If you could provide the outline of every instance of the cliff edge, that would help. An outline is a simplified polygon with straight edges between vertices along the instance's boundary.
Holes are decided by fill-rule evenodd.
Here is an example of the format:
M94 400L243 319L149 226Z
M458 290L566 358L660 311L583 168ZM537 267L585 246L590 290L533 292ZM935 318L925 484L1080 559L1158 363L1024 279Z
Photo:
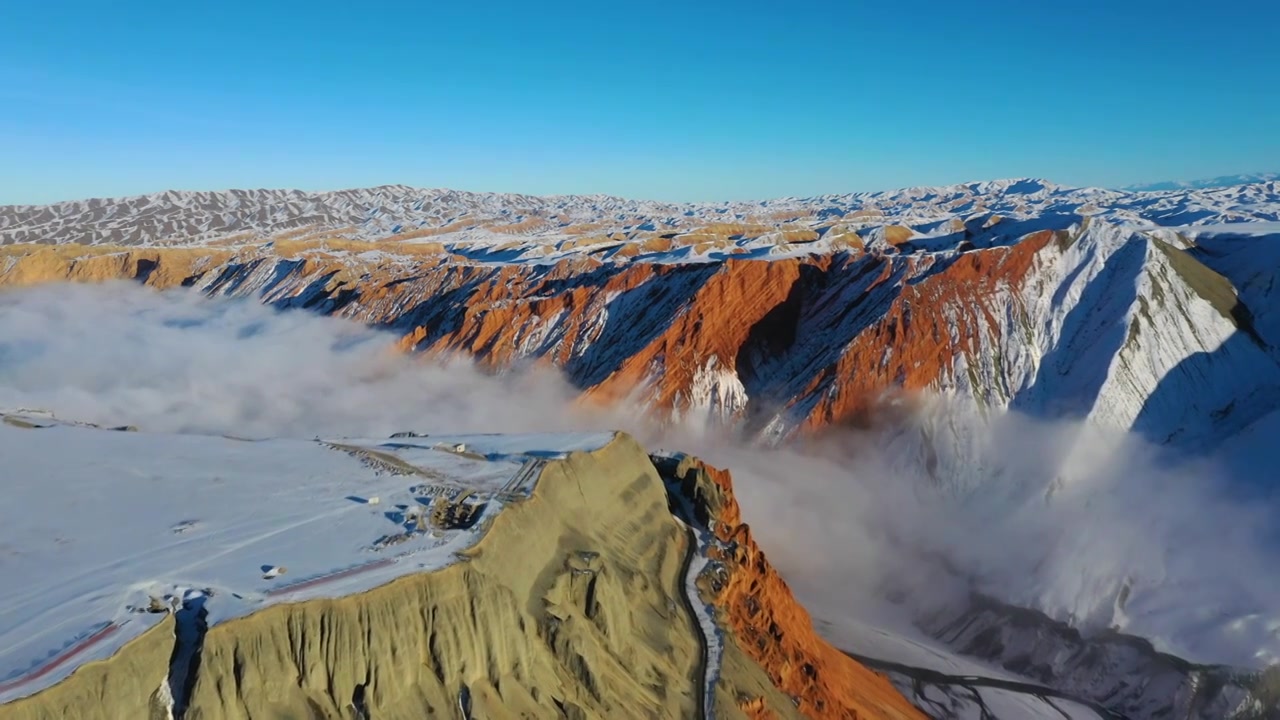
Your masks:
M739 524L736 551L723 544L736 509L726 479L714 499L699 489L690 497L704 506L686 520L669 511L685 502L634 439L620 433L597 449L562 453L528 450L522 459L546 457L527 497L515 497L511 482L487 502L505 502L498 512L477 511L479 538L444 567L408 574L362 592L275 604L222 621L212 608L228 590L185 601L108 657L82 663L63 681L0 706L0 719L107 718L338 718L355 720L437 717L473 718L766 717L920 717L883 678L865 670L816 638L805 614ZM360 455L389 467L407 466L428 451L407 441L380 444ZM62 432L61 442L88 434L136 439L147 434L9 424L2 428L6 437ZM717 517L716 548L705 545L696 517ZM499 456L481 449L462 459L478 466ZM706 478L709 470L684 463L680 472ZM344 450L371 446L366 442L340 446ZM764 602L755 615L741 608Z

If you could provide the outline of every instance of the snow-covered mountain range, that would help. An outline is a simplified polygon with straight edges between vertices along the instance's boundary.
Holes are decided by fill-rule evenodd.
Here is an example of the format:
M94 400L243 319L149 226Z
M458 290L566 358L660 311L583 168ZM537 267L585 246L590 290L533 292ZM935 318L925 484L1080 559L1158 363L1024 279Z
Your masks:
M214 296L252 296L278 307L303 307L398 331L408 347L435 352L460 350L494 366L541 358L552 360L584 392L602 397L635 396L674 420L706 418L773 441L863 416L891 389L960 395L985 408L1016 409L1040 417L1083 417L1167 444L1214 447L1268 415L1280 400L1277 354L1280 318L1271 312L1280 228L1280 184L1270 182L1220 189L1151 193L1065 188L1034 179L812 198L712 205L670 205L599 197L544 198L389 187L321 194L275 191L160 194L135 198L0 209L0 239L9 244L0 267L0 283L23 284L53 278L134 277L154 286L184 285Z
M802 198L785 198L753 202L693 203L685 204L630 200L602 195L546 197L391 186L317 193L288 190L171 191L135 197L73 201L40 206L0 206L0 243L64 243L130 245L242 243L266 239L455 240L472 243L509 241L514 237L537 238L539 246L585 235L664 233L703 229L708 224L776 224L784 220L786 229L809 229L824 235L823 229L874 226L888 220L928 236L949 230L953 220L964 222L994 214L1017 219L1075 214L1131 224L1163 226L1278 219L1276 207L1266 205L1275 193L1275 179L1232 188L1186 189L1157 193L1066 187L1033 178Z
M917 563L957 577L977 601L914 608L920 630L949 651L1068 695L1084 718L1096 707L1130 717L1244 715L1269 708L1264 669L1280 660L1280 591L1264 568L1277 557L1265 543L1266 525L1240 508L1273 494L1274 433L1280 426L1280 315L1274 288L1280 268L1280 181L1144 192L1062 187L1042 180L1023 179L883 192L714 204L654 203L595 196L545 198L391 187L324 193L285 191L174 192L131 198L0 208L0 285L120 279L350 319L394 334L402 348L433 357L464 354L490 370L554 365L579 397L603 405L625 404L692 445L730 437L740 447L804 448L842 460L807 470L796 484L837 476L808 510L828 514L827 533L856 518L899 540L908 534ZM959 661L943 660L931 682L897 673L902 688L921 683L925 711L980 716L984 708L939 684L977 671ZM868 494L837 503L841 489L873 482L904 487L935 504L903 520L888 496ZM827 569L797 594L818 601L850 577ZM861 621L837 607L814 613L838 634ZM1153 673L1191 707L1131 689L1156 686ZM33 313L32 326L57 327L65 312ZM1101 672L1124 678L1125 691L1098 679ZM774 512L747 494L744 511ZM873 647L866 631L846 635ZM1090 645L1110 633L1127 639Z
M1217 188L1274 181L1280 179L1280 173L1258 173L1254 174L1242 174L1219 176L1211 178L1187 181L1167 181L1131 185L1122 188L1127 191L1148 192L1177 191L1199 189Z

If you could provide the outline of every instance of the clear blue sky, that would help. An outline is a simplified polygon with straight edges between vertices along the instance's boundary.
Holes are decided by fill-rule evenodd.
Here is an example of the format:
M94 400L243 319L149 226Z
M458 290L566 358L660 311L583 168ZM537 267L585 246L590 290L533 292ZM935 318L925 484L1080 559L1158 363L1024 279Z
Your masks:
M160 2L88 0L4 0L0 16L0 204L183 189L274 187L329 189L391 183L539 193L600 192L661 199L704 200L804 195L1020 176L1100 186L1280 169L1280 10L1272 0L893 1L735 0L616 2L259 0Z

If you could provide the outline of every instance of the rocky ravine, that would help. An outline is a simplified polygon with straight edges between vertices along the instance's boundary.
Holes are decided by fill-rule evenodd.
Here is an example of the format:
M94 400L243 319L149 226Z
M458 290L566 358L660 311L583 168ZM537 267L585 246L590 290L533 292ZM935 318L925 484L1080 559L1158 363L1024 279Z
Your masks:
M725 209L725 222L712 222L708 208L692 208L669 233L654 225L657 209L638 204L616 230L602 230L582 218L613 218L598 206L585 204L556 232L519 227L498 237L451 230L427 241L392 236L354 240L324 229L317 238L237 239L147 247L15 244L0 248L0 286L62 280L133 279L157 288L190 287L212 296L248 297L281 308L302 308L352 319L400 334L405 348L427 353L463 353L495 368L530 362L554 364L589 398L607 403L623 397L646 404L659 420L718 425L759 440L776 443L823 428L869 421L892 392L930 391L959 396L983 408L1012 408L1043 417L1086 417L1105 426L1132 430L1155 442L1198 448L1215 446L1280 405L1280 328L1269 309L1280 258L1273 251L1280 196L1273 183L1211 193L1145 195L1071 190L1031 183L767 204L788 219L763 222L744 208ZM143 211L132 202L96 201L117 224ZM183 203L152 196L145 207L182 214ZM501 198L484 196L483 207L503 218ZM11 224L32 228L29 209L15 214ZM232 215L253 205L246 199L223 209ZM71 210L58 206L41 211L59 217ZM302 212L285 203L272 212Z
M676 515L683 515L691 526L705 533L708 570L699 580L699 590L708 597L727 631L749 658L765 668L774 684L796 700L799 709L806 717L847 717L850 708L861 718L883 704L893 704L893 691L872 681L874 675L816 635L810 618L753 540L749 526L742 522L729 474L684 455L653 457L653 461L667 483Z
M690 497L694 525L708 529L713 565L706 587L737 637L764 667L791 669L772 678L777 685L806 699L800 706L810 717L821 717L833 699L855 697L865 692L861 678L868 668L888 674L897 688L928 715L937 718L989 718L1058 717L1082 720L1123 720L1127 718L1161 718L1259 720L1280 719L1280 668L1258 671L1194 664L1157 651L1144 639L1113 632L1092 638L1034 611L1008 605L983 597L975 597L967 610L952 608L921 624L925 630L957 653L918 656L908 663L878 656L884 649L865 651L853 641L837 650L812 631L813 623L756 547L749 528L741 522L729 474L683 454L653 458L663 477L680 484L676 497ZM776 627L804 628L785 637L772 637L765 629ZM855 658L861 666L846 666L839 655ZM962 667L947 672L938 667Z
M1065 623L1055 622L1040 613L1018 608L983 597L975 597L966 613L935 618L927 630L965 656L978 658L1032 681L1020 690L1025 694L1063 697L1087 704L1100 718L1141 718L1170 717L1194 719L1235 718L1239 720L1262 720L1280 717L1280 666L1258 671L1190 663L1157 650L1145 639L1113 631L1088 638ZM871 667L890 673L904 690L922 685L948 691L981 685L981 680L957 678L941 683L908 670L895 672L888 664L871 661Z
M668 483L635 440L621 435L599 450L547 460L529 498L512 502L489 521L481 540L445 568L406 576L359 594L279 604L213 625L203 604L224 602L218 595L190 602L107 659L86 663L60 684L0 706L0 718L325 718L706 717L776 717L913 718L921 716L885 679L855 664L816 637L807 617L752 542L745 526L716 526L740 540L737 559L720 557L712 567L689 559L708 553L687 528L712 514L699 483L678 482L684 470L669 467ZM60 433L70 452L86 433L140 440L147 435L13 422L4 433ZM699 629L700 613L710 621L712 638ZM714 501L733 501L724 486Z

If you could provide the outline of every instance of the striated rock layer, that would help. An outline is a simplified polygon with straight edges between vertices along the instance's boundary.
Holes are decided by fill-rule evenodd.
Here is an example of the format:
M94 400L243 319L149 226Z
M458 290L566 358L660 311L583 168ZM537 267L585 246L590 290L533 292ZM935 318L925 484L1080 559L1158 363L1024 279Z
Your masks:
M132 279L160 288L187 286L213 296L233 296L346 317L398 333L404 347L428 353L465 353L494 368L532 362L557 365L589 400L639 400L660 420L722 425L772 443L830 426L868 422L892 395L924 390L956 395L985 408L1012 408L1043 417L1077 416L1188 448L1212 447L1280 404L1280 331L1267 309L1280 257L1269 249L1280 232L1280 186L1270 181L1228 188L1139 193L1067 187L1025 179L765 202L682 205L631 201L600 196L543 198L393 187L326 193L283 191L175 193L34 207L0 207L0 286L66 280Z
M847 250L772 258L654 262L573 255L536 263L475 262L451 252L403 251L406 244L360 255L316 245L258 245L229 248L111 248L103 246L8 246L0 254L0 285L18 286L57 280L133 279L158 288L188 286L212 296L250 297L279 308L302 308L355 320L397 333L404 348L429 354L466 354L493 368L542 362L559 367L588 401L638 401L659 421L725 427L771 443L836 425L867 423L896 394L927 391L959 396L982 408L1019 410L1043 417L1086 417L1106 426L1135 431L1152 441L1208 449L1262 417L1280 401L1280 334L1267 309L1280 258L1267 250L1267 239L1202 231L1137 230L1074 216L1053 221L1057 228L1001 235L960 232L954 238L985 238L932 248Z
M728 472L709 466L694 458L682 455L677 457L654 457L655 464L679 496L688 499L691 523L711 533L714 545L709 553L713 561L701 587L717 611L717 617L748 657L768 672L771 682L797 700L799 710L808 717L855 718L885 714L898 717L914 717L916 712L884 678L866 669L819 637L806 610L797 602L784 580L775 572L752 537L749 526L742 521Z
M187 637L170 622L163 622L106 661L87 663L61 684L0 707L3 720L70 718L509 718L703 717L703 698L711 692L715 717L819 717L914 718L920 715L882 678L849 662L830 664L840 654L816 638L807 617L754 546L749 564L727 564L736 583L768 588L758 599L771 604L768 616L749 617L717 599L725 640L714 688L704 688L708 647L687 607L702 600L682 597L689 556L696 550L669 507L674 503L654 466L634 439L621 435L603 449L548 462L531 497L500 512L482 540L455 563L439 571L406 577L363 594L274 606L241 619L227 621ZM776 636L788 639L777 648L758 648L755 639ZM717 502L732 504L726 477Z

